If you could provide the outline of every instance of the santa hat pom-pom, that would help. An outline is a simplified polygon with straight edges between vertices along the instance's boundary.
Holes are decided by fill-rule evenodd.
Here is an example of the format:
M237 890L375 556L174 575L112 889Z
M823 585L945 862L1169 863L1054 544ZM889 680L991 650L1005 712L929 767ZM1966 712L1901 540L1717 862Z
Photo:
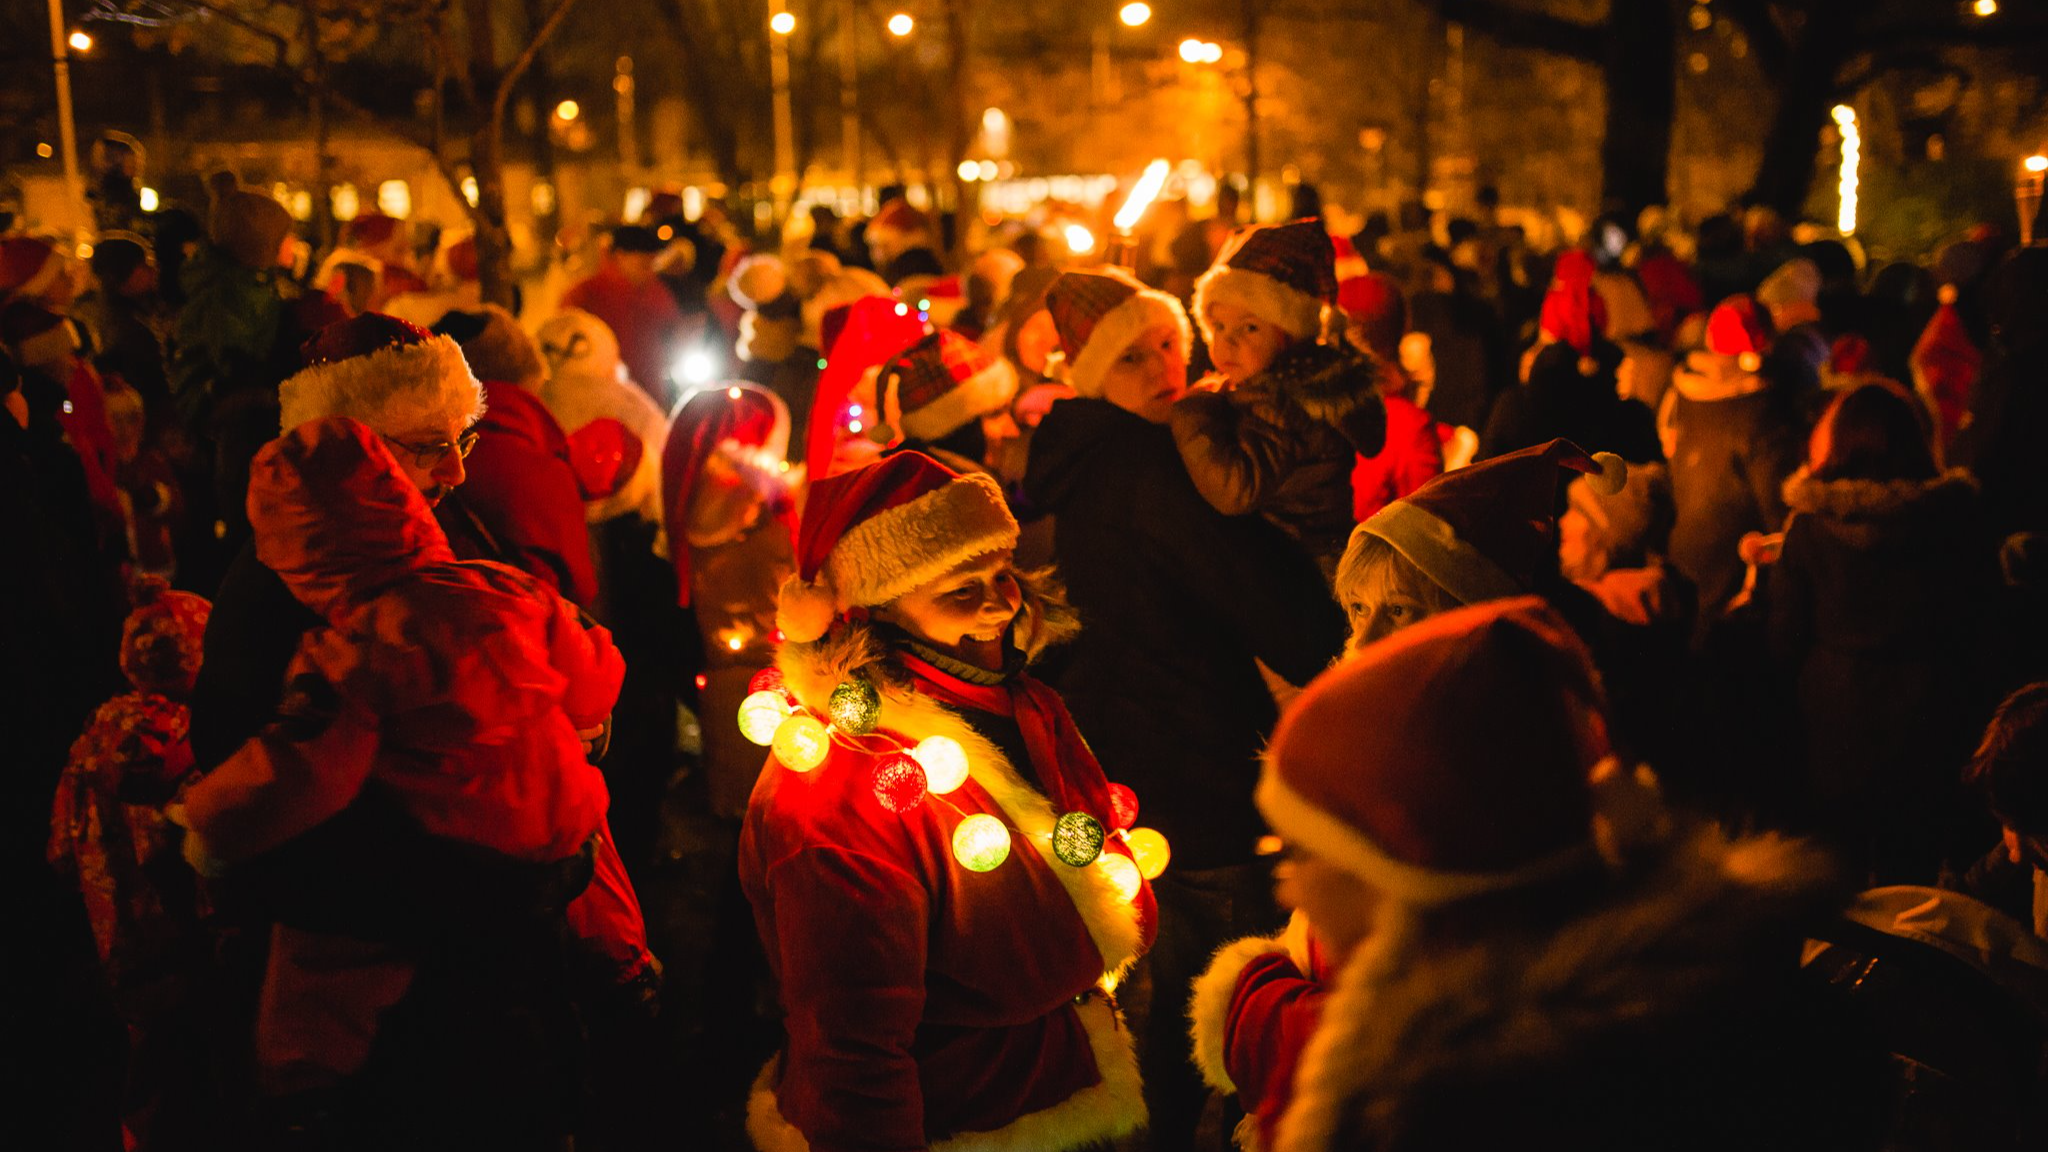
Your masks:
M777 626L786 641L794 643L811 643L821 638L828 632L837 612L832 592L822 584L804 580L800 575L792 574L784 582L779 590L777 608Z
M1598 494L1613 495L1620 492L1626 485L1628 472L1627 463L1619 456L1610 452L1597 452L1591 458L1599 467L1599 472L1589 477L1589 484Z
M1958 297L1958 290L1954 284L1945 283L1939 286L1937 293L1938 303L1944 305L1953 305Z
M1739 368L1745 372L1756 372L1761 366L1761 356L1754 351L1746 351L1739 354L1737 361Z

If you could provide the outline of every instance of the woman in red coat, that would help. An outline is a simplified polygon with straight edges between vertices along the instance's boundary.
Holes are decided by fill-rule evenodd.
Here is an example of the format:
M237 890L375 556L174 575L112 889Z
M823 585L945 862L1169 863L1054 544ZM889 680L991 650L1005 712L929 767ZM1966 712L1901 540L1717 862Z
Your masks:
M1011 566L1018 528L991 478L956 475L923 454L903 453L813 486L798 537L798 571L781 592L779 674L764 673L740 716L750 735L776 748L752 795L741 842L741 874L782 999L788 1042L759 1079L748 1128L760 1149L865 1150L980 1149L1055 1152L1109 1142L1146 1122L1136 1061L1112 997L1118 979L1152 939L1156 909L1130 845L1147 846L1127 792L1115 796L1055 692L1020 671L1025 659L1073 625L1049 582Z

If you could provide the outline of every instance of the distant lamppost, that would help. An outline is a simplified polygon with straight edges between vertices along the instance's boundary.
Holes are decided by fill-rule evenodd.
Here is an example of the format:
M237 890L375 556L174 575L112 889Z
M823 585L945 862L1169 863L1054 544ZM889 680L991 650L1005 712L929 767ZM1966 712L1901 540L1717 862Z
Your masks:
M76 128L71 86L69 54L74 46L81 52L89 50L92 44L91 37L82 31L67 34L60 0L48 0L48 9L59 118L60 136L67 192L74 211L83 211L85 204L84 189L79 170Z
M796 17L786 10L786 0L769 0L770 47L775 170L771 185L775 203L775 214L778 224L786 218L796 184L787 38L796 28Z

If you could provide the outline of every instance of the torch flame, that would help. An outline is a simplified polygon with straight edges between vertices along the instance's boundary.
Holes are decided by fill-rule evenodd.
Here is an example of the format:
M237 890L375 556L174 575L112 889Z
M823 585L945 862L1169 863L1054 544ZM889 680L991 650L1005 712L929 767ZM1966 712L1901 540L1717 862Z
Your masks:
M1134 227L1161 192L1169 171L1168 160L1156 159L1146 169L1130 193L1125 203L1114 217L1114 226L1121 231L1126 231Z

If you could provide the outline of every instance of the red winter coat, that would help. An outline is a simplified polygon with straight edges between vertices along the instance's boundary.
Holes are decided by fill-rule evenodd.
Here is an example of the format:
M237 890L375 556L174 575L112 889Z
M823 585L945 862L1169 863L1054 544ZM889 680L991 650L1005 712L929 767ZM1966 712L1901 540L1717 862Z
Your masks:
M610 327L618 340L621 358L631 379L666 407L668 397L667 380L669 364L678 353L686 319L668 288L658 276L635 286L608 260L596 273L571 287L564 295L562 304L592 313Z
M1375 456L1358 456L1351 475L1354 520L1361 523L1395 500L1403 498L1443 471L1443 429L1427 412L1402 395L1382 395L1387 424L1384 448Z
M565 433L539 398L510 382L487 382L487 411L477 427L481 437L466 464L467 479L451 498L474 517L475 535L490 538L471 540L463 551L497 557L543 580L577 606L589 606L598 591L581 496Z
M1282 937L1241 939L1219 950L1202 976L1197 979L1189 1006L1195 1062L1206 1083L1216 1091L1235 1094L1257 1127L1257 1143L1240 1142L1251 1151L1273 1149L1276 1125L1291 1103L1295 1078L1302 1054L1320 1021L1333 969L1302 915L1297 913Z
M837 741L825 763L801 775L770 758L752 797L740 845L742 880L783 1001L789 1040L782 1056L765 1070L749 1108L749 1130L758 1148L888 1152L969 1147L986 1152L1051 1152L1107 1143L1144 1125L1145 1112L1130 1037L1105 991L1151 940L1157 913L1148 885L1126 899L1100 866L1070 867L1051 855L1051 831L1060 812L1085 811L1112 828L1107 783L1052 690L1022 675L995 686L970 685L908 655L898 655L912 690L885 692L877 734ZM949 795L928 796L900 816L879 805L871 782L879 757L935 734L959 740L970 762L970 779ZM865 628L817 644L785 646L779 664L796 699L820 713ZM953 857L952 836L965 817L990 814L1014 830L1009 858L986 873L967 870ZM963 715L982 705L1013 710L1032 763L1015 767ZM1129 855L1113 836L1104 853Z

